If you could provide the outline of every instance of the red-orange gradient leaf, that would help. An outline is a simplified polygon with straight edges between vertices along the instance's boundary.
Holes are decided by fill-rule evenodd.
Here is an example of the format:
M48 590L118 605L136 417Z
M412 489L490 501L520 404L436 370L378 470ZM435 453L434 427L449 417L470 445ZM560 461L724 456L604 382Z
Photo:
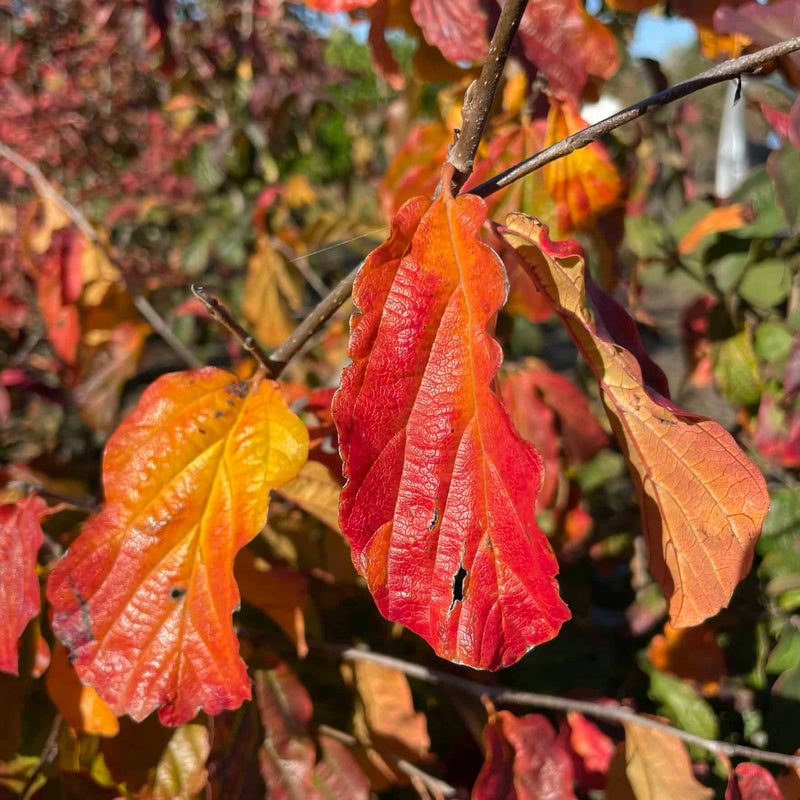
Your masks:
M440 656L475 667L495 670L513 664L533 646L553 638L570 614L557 593L555 556L535 520L534 510L542 479L541 457L517 434L504 407L490 388L501 361L501 349L488 331L506 296L506 280L501 261L477 237L487 211L481 198L466 196L411 199L394 218L391 238L368 257L355 284L354 299L362 314L352 317L349 353L354 363L346 370L332 407L348 482L341 497L340 524L351 545L354 565L366 579L381 613L424 637Z
M288 409L273 382L264 381L256 388L221 369L207 368L164 376L151 385L108 442L103 464L106 505L87 525L49 577L48 597L54 609L53 630L69 649L81 681L94 687L116 715L126 713L139 721L158 708L162 723L176 726L192 718L201 707L211 714L237 706L251 691L230 618L240 598L233 576L235 554L265 523L269 489L293 479L307 457L307 429Z
M507 239L515 245L541 289L547 294L600 383L609 420L626 456L637 491L651 570L669 603L670 621L675 628L696 625L726 606L736 585L749 570L761 526L770 504L763 475L744 455L728 432L715 421L683 412L669 401L665 375L647 356L632 319L616 301L595 286L586 272L582 251L575 242L551 242L546 227L526 215L514 214L508 217Z
M37 554L44 538L40 521L47 512L47 505L39 496L29 496L14 503L0 506L0 615L3 621L0 627L0 671L18 675L18 653L17 644L29 621L40 612L40 592L36 569Z
M553 800L574 800L572 763L563 738L557 736L551 724L544 715L534 714L518 717L507 711L492 713L484 731L486 758L473 790L472 800L539 800L544 797Z

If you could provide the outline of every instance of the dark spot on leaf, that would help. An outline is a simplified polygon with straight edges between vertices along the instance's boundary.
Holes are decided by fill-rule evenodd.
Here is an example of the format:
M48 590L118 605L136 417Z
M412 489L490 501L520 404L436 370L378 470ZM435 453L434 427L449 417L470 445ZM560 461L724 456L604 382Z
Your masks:
M204 434L207 432L203 429L198 427L197 429L200 434Z
M215 417L213 418L220 418L226 415L224 411L219 411L219 410L214 412L213 416Z
M452 602L450 608L451 611L456 603L463 601L463 592L464 582L469 572L463 567L463 563L461 563L458 570L455 574L453 579L452 594Z
M187 592L187 589L178 587L173 587L169 592L170 598L176 601L181 599Z
M68 579L80 607L82 632L84 639L80 644L85 644L94 641L94 637L91 625L91 618L89 606L87 601L80 592L74 579L70 575ZM78 647L71 647L72 650L76 650Z
M435 528L439 520L439 511L438 506L434 506L433 514L428 526L428 530L431 531Z
M241 398L245 398L247 396L249 389L249 384L245 381L240 381L232 383L225 387L226 391Z

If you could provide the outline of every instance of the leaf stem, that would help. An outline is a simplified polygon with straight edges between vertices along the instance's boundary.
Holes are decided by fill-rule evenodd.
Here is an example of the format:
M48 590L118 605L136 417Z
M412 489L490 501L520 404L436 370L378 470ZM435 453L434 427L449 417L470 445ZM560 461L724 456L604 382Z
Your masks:
M528 0L505 0L479 76L466 90L462 106L462 128L447 155L446 162L454 167L451 185L452 193L456 194L472 173L475 157L488 119L511 46L527 6Z
M800 35L749 55L724 62L685 81L649 97L597 123L577 132L471 189L470 193L487 197L546 165L588 145L604 134L652 111L704 88L756 70L770 60L800 50ZM362 261L316 306L290 336L272 355L272 360L278 364L278 374L349 297Z
M277 365L261 347L256 340L243 326L238 323L224 304L217 298L209 293L205 287L198 285L191 285L191 291L200 301L208 313L228 330L240 344L244 350L248 352L255 358L263 372L272 377Z
M310 642L312 651L323 652L348 661L366 661L395 669L410 677L432 685L447 686L478 697L487 696L496 704L527 706L561 712L575 711L594 718L623 723L631 723L664 731L687 743L696 745L712 753L720 753L732 757L740 757L778 764L795 769L800 768L800 757L705 738L674 727L655 718L638 713L625 706L611 706L595 702L522 691L511 690L504 687L477 683L457 675L429 668L422 665L372 651L365 648L318 642Z
M116 260L112 251L101 238L96 230L81 211L57 191L38 167L1 141L0 142L0 156L10 161L28 175L39 195L51 201L63 211L86 238L95 244L118 270L132 298L133 304L154 330L187 365L195 369L203 365L200 361L177 337L167 323L133 283L128 279Z

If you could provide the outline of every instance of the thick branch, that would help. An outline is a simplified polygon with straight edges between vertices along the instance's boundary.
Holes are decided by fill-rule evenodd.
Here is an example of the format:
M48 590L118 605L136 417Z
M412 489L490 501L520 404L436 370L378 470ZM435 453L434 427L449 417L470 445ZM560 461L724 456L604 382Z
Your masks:
M795 769L800 768L800 756L792 756L751 747L723 742L695 735L636 712L626 706L612 706L599 703L536 693L509 690L502 687L477 683L453 674L433 669L397 658L373 652L366 649L333 645L326 643L312 643L312 650L327 652L345 660L371 662L398 670L410 677L429 684L447 686L478 697L486 695L496 704L527 706L561 712L575 711L591 717L622 723L627 722L664 731L687 743L696 745L710 752L780 764Z
M588 145L603 135L654 110L709 86L732 79L756 70L771 60L800 50L800 35L748 55L724 62L688 80L670 87L603 120L571 135L473 188L470 193L486 197L552 162Z
M488 53L478 78L467 88L462 105L462 124L458 138L448 153L446 161L456 169L452 181L452 190L455 195L472 173L474 161L491 109L512 43L529 0L506 0L493 34Z
M139 312L177 355L191 367L196 368L203 365L199 360L176 336L170 327L149 302L126 277L124 272L116 262L112 253L80 210L54 189L38 167L2 142L0 142L0 155L13 163L27 174L39 195L50 200L66 214L86 238L100 248L112 264L116 266L132 297L132 301Z
M795 37L752 54L724 62L688 80L656 94L570 136L471 189L470 192L485 198L549 163L588 145L602 135L655 109L707 87L756 70L770 60L800 50L800 37ZM283 344L272 354L281 371L286 365L348 298L361 264L358 264L312 311Z

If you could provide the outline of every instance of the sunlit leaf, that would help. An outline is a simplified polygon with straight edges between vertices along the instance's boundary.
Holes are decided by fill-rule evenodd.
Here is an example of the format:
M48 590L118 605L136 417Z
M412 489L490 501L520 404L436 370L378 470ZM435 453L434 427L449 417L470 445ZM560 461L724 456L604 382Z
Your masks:
M535 521L534 509L541 482L541 459L514 429L504 408L489 387L500 364L501 350L489 333L491 321L505 298L505 276L499 258L476 237L485 218L484 201L467 194L454 199L445 193L432 203L421 197L408 202L394 220L392 237L368 257L357 279L353 299L362 313L351 320L350 354L354 364L346 369L332 407L348 482L342 493L340 524L352 547L354 565L366 579L380 612L423 636L440 656L476 667L495 669L514 663L533 646L554 637L569 614L557 592L555 557Z
M742 763L737 765L735 769L730 772L728 785L726 789L725 800L785 800L784 796L778 787L772 775L763 767L750 763Z
M158 708L163 723L177 725L192 718L200 707L211 713L237 705L251 693L230 617L240 598L231 571L235 554L265 523L269 489L295 477L307 455L307 429L287 408L274 383L263 380L257 388L220 369L206 368L167 375L153 383L108 442L103 464L106 505L88 524L50 575L47 595L54 608L53 629L68 648L81 680L95 687L116 714L126 713L139 720Z
M581 227L596 216L617 204L620 200L623 188L622 180L605 147L600 142L595 142L547 165L542 170L548 191L557 204L559 228L565 233ZM547 121L545 148L588 125L581 117L576 104L569 98L551 98L551 105Z
M673 800L678 797L684 800L710 800L714 791L701 785L693 775L691 762L683 743L676 737L662 730L626 722L625 727L626 740L625 747L627 763L626 774L637 800Z
M578 712L569 712L566 717L569 730L569 743L572 753L573 767L578 788L587 791L594 789L605 789L606 778L615 748L614 742L592 722Z
M573 242L551 243L543 226L525 215L510 215L508 239L513 242L539 285L548 294L569 332L599 380L610 421L629 464L638 495L651 570L669 603L670 621L676 628L698 624L727 604L736 585L750 568L754 547L770 502L763 477L722 427L712 420L682 412L669 401L665 376L647 356L633 322L621 306L595 286L587 274L581 249Z

